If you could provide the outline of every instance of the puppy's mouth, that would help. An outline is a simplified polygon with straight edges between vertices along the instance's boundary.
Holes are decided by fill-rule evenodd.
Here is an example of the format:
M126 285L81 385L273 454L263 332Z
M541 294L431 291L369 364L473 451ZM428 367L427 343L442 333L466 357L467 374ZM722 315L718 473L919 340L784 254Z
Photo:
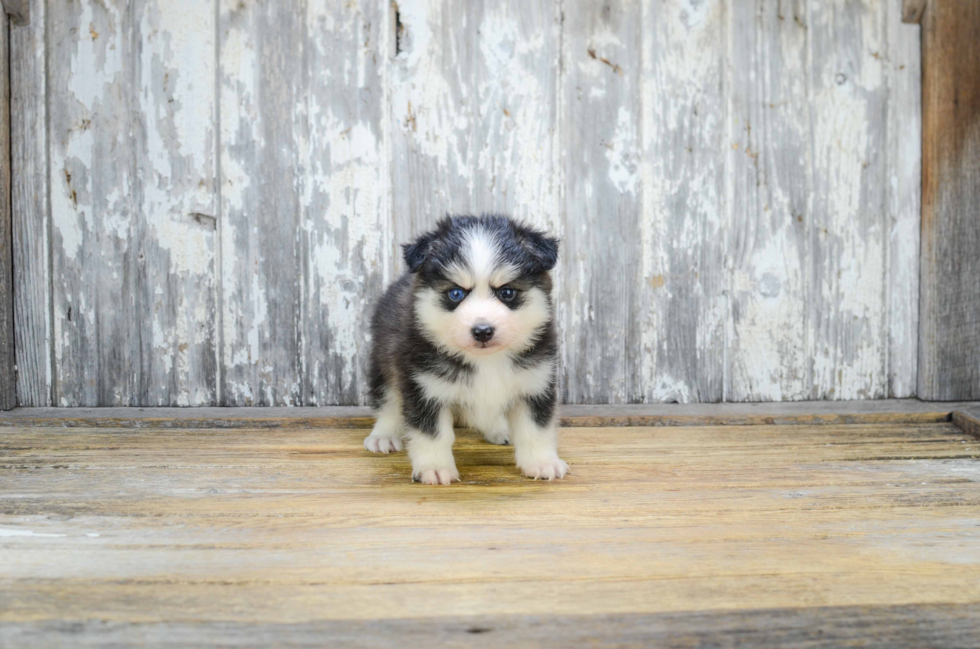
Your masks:
M492 340L485 342L474 342L473 347L473 351L489 352L496 351L502 348L502 345L496 341Z

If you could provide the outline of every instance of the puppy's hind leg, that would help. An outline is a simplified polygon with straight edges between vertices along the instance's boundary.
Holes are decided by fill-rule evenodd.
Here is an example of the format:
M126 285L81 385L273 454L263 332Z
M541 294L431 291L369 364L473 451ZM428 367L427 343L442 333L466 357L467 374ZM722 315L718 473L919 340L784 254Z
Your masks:
M364 446L369 452L386 454L402 450L402 436L405 430L400 396L389 390L376 414L376 422L370 434L364 439Z

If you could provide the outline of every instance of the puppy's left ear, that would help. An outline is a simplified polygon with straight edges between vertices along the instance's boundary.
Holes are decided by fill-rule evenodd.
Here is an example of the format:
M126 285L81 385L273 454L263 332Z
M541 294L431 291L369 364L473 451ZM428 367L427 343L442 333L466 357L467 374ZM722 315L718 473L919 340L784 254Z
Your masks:
M402 245L404 258L409 271L413 273L417 272L421 267L425 261L432 243L436 236L436 232L429 232L420 236L411 243Z
M540 271L549 271L554 268L557 262L559 246L559 239L550 237L543 233L532 229L527 229L522 234L521 240L524 247L535 261L538 266Z

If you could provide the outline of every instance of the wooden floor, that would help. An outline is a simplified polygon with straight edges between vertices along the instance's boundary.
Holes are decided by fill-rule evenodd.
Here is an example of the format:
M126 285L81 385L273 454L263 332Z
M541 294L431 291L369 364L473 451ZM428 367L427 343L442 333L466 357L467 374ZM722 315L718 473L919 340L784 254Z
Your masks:
M444 646L835 646L866 642L890 646L976 647L980 641L980 441L950 422L800 425L565 428L560 449L575 473L560 483L531 482L518 476L509 447L493 447L460 430L456 454L463 482L448 488L413 485L405 455L371 456L360 446L365 430L302 428L82 428L30 427L8 421L0 430L0 646L191 645Z

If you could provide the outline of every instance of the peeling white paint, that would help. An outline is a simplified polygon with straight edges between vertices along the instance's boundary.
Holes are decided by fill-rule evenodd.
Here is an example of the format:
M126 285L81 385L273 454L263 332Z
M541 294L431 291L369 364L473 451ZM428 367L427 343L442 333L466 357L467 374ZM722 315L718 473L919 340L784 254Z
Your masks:
M186 0L148 3L137 24L142 39L133 62L129 19L114 6L88 0L50 9L49 26L75 28L60 60L52 61L50 189L54 360L58 404L75 406L95 397L126 401L141 381L154 404L202 405L216 400L218 380L202 360L218 358L227 402L296 404L363 400L368 304L400 265L397 244L445 211L505 211L565 237L557 279L567 393L573 400L702 400L722 396L736 399L861 398L914 391L918 232L918 115L909 102L918 94L916 43L911 31L898 36L895 3L802 2L782 9L813 19L805 28L768 5L746 9L720 0L624 1L608 19L592 5L534 6L514 0L484 5L408 0L398 2L404 37L394 58L387 3L310 1L296 17L276 13L276 6L221 0L217 27L213 8ZM97 345L126 353L112 381L87 375L78 354ZM295 97L280 106L267 92L262 71L282 65ZM308 71L272 49L284 43L311 64ZM265 141L274 120L288 121L287 138ZM756 34L736 33L743 10ZM297 232L267 232L276 218ZM216 70L214 33L221 33L220 70ZM260 213L261 205L283 205L283 215ZM108 300L133 323L111 319ZM146 376L133 361L149 353ZM144 313L132 315L136 286ZM273 320L294 312L291 327ZM887 140L880 123L887 111Z

